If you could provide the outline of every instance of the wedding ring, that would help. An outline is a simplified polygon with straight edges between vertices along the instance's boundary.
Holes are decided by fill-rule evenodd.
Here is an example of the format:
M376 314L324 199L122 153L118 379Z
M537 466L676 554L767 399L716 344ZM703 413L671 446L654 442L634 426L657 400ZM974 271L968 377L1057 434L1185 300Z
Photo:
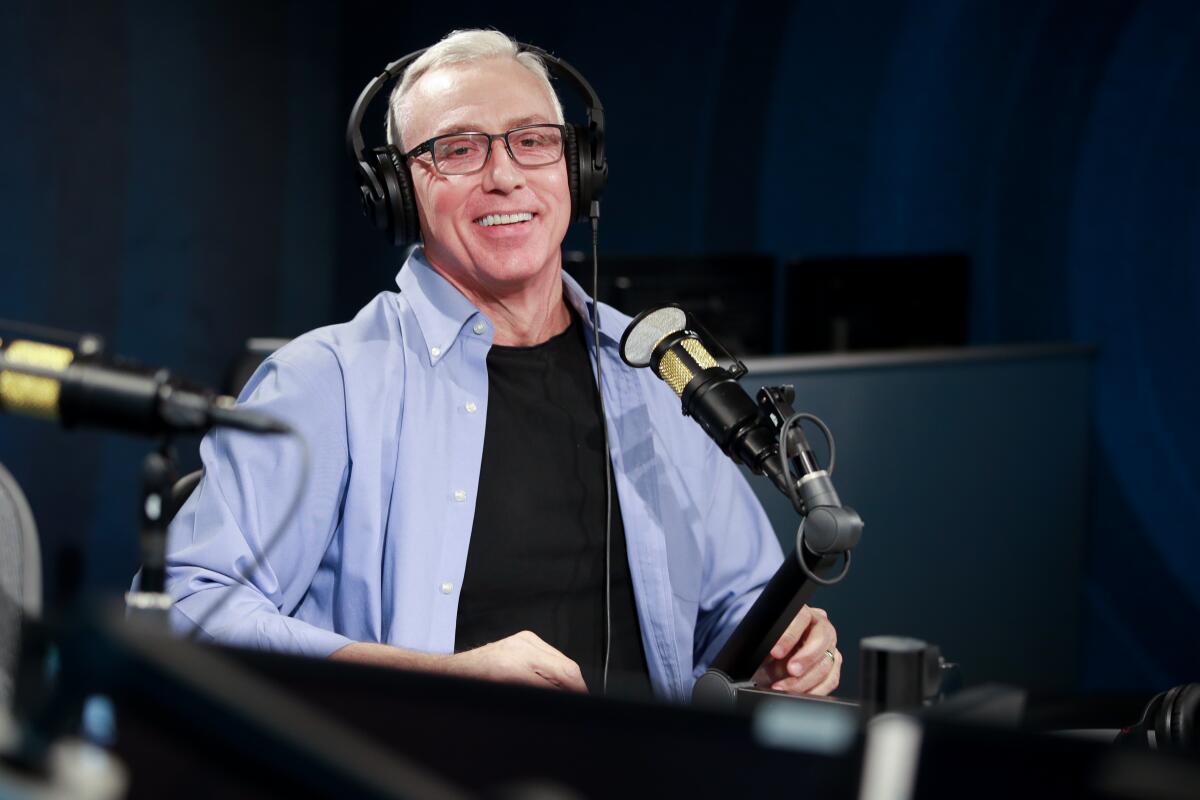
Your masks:
M831 650L827 649L824 653L832 660L830 661L836 663L836 659L835 655Z

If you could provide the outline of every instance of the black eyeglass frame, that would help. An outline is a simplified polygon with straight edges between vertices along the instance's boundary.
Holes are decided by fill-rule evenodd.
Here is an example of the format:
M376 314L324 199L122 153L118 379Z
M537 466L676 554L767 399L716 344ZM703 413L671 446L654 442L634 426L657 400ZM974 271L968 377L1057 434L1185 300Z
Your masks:
M493 140L501 139L510 158L517 164L523 167L534 167L547 166L559 162L565 154L567 131L567 125L554 123L532 123L527 125L520 126L498 134L492 134L480 131L465 131L449 133L433 137L419 144L404 154L405 159L412 159L429 152L433 166L439 174L450 177L474 174L485 169L491 157ZM433 150L433 146L438 140L463 136L483 136L488 138L483 162L479 167L468 172L454 173L444 173ZM537 164L525 164L515 156L508 137L514 133L534 128L554 128L560 131L560 153L554 160Z

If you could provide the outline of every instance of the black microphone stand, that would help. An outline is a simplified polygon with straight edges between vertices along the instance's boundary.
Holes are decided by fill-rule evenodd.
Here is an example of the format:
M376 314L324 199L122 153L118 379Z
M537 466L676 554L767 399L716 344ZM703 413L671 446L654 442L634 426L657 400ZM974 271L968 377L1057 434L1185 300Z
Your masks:
M755 700L761 692L753 687L752 677L782 633L820 585L836 583L845 575L850 563L850 552L860 539L864 523L856 511L842 505L827 470L820 467L800 427L793 424L798 418L817 419L793 412L794 388L790 386L763 387L757 395L761 424L772 428L786 447L786 459L777 457L752 467L757 474L767 473L776 487L788 497L801 518L794 555L785 559L707 670L694 685L693 701L699 704L728 707ZM839 573L830 577L840 558L845 561ZM827 435L829 430L817 420Z
M147 454L143 461L140 518L140 547L142 568L137 590L128 591L125 596L126 607L130 616L153 627L165 630L167 625L167 615L172 603L165 587L165 559L168 523L174 514L172 490L177 474L176 460L170 436L164 436L157 450Z

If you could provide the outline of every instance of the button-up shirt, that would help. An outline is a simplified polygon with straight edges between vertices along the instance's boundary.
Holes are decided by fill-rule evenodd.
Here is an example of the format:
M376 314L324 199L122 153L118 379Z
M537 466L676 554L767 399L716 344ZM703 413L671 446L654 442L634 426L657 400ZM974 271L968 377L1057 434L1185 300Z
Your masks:
M417 248L396 276L400 292L382 292L347 323L319 329L295 339L265 361L242 392L239 404L287 421L307 442L308 477L293 510L306 458L296 439L216 429L200 443L206 476L176 517L169 531L167 578L174 627L188 631L203 619L205 636L228 643L323 657L354 641L380 642L426 652L450 653L454 647L457 606L473 525L488 402L487 355L495 333L494 323L435 271ZM627 542L627 555L651 681L660 696L683 699L781 562L781 548L762 509L739 470L681 410L679 398L648 369L630 369L619 357L619 340L630 318L601 303L598 310L602 386L613 470ZM591 299L564 273L564 295L580 315L592 351Z

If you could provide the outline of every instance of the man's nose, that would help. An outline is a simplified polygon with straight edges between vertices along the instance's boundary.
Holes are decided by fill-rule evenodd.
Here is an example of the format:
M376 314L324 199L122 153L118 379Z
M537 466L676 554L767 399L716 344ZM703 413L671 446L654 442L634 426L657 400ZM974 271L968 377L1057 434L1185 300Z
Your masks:
M497 138L491 142L492 151L489 159L483 170L483 188L488 191L497 191L508 193L524 184L524 175L520 167L509 154L503 139Z

